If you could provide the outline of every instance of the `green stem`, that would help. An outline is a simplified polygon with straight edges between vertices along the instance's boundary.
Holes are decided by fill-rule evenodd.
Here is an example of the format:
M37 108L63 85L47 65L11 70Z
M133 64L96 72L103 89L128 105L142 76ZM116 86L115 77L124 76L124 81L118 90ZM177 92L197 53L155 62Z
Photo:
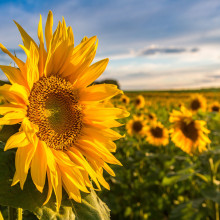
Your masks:
M212 185L215 185L215 176L216 178L214 163L212 158L209 158L210 169L211 173L211 181ZM220 220L219 217L219 204L216 202L214 202L215 215L216 219L216 220Z
M16 208L8 207L8 220L16 220L17 218L17 209Z
M22 220L22 208L16 208L8 207L8 220Z

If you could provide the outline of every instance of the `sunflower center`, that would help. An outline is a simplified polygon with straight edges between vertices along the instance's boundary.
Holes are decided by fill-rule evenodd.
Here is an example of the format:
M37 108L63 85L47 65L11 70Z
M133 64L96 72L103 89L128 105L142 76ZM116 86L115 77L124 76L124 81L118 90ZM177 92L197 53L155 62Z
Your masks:
M140 99L136 99L135 102L136 105L139 105L141 103Z
M143 127L142 123L139 121L135 121L132 126L132 128L136 133L137 131L137 133L141 131Z
M126 98L123 98L122 101L124 103L128 102L127 101Z
M151 130L150 130L153 136L157 138L161 138L163 135L163 129L159 127L155 127L157 128L151 128Z
M149 119L153 120L151 119L153 119L153 115L149 114L148 115Z
M191 109L194 110L198 110L201 106L200 102L198 102L200 101L196 99L192 101L191 105Z
M213 106L212 109L213 112L218 112L219 111L219 107L217 106Z
M190 139L194 142L198 139L199 133L198 135L198 131L195 126L195 122L193 121L188 124L184 122L182 122L181 127L181 129L183 133L186 137Z
M64 79L54 76L48 77L43 77L38 81L34 84L29 97L29 103L27 113L28 119L39 127L39 131L37 133L38 138L42 141L45 141L47 145L52 148L62 150L67 148L71 146L77 139L81 132L82 126L82 106L78 102L78 96L77 91L73 90L72 84Z

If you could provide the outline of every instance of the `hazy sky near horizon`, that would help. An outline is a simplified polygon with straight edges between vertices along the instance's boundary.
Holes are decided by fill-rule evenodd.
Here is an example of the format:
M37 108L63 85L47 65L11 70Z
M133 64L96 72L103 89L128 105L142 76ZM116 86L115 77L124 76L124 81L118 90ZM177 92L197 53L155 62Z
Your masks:
M13 22L15 19L38 43L37 34L37 30L39 19L41 13L44 25L49 10L52 10L54 17L54 31L58 21L64 17L67 25L73 27L75 41L77 45L85 35L89 37L96 35L99 40L99 44L95 61L108 57L110 60L108 67L100 79L112 78L118 80L123 90L150 90L191 88L220 87L220 1L218 0L144 0L74 0L60 1L56 0L52 1L38 0L12 0L4 1L0 0L0 6L1 10L0 19L0 42L12 52L16 52L17 56L25 60L25 56L18 46L22 41L16 26ZM0 64L7 65L12 61L0 51ZM0 78L5 79L1 72Z

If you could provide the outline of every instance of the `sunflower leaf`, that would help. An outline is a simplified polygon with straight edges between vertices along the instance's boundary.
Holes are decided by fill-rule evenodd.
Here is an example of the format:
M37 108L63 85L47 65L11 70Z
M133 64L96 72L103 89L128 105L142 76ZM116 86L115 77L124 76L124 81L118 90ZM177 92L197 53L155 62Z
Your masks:
M0 143L0 204L4 206L8 206L16 208L22 208L29 211L33 213L40 219L44 220L48 219L57 220L65 219L78 220L109 220L110 216L108 207L101 201L93 190L89 194L85 193L82 193L82 203L77 203L72 200L68 199L67 193L63 190L63 195L62 204L60 208L59 213L56 210L55 196L53 195L48 203L44 206L42 206L46 198L47 194L47 182L45 185L43 193L39 193L33 183L30 175L28 175L27 179L24 185L24 189L21 191L19 184L12 186L11 185L15 170L15 150L3 151L5 143L1 142Z

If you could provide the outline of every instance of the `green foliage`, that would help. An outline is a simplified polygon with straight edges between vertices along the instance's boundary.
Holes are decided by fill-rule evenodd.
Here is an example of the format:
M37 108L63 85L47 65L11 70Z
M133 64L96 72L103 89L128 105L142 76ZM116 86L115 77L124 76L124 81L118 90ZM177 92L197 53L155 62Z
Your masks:
M12 180L15 170L14 166L15 156L15 151L11 150L4 152L3 151L4 144L1 141L0 152L0 193L0 204L4 206L8 206L12 207L17 208L19 207L34 213L38 218L43 220L50 219L59 220L63 219L88 220L88 219L95 220L106 220L110 219L109 210L105 203L104 203L97 197L96 193L92 190L90 194L82 193L82 203L77 203L72 200L70 200L65 192L63 192L63 196L62 203L59 213L56 212L55 196L53 195L48 204L43 206L47 193L47 183L44 189L43 193L41 193L37 190L32 181L29 174L25 183L23 191L21 190L19 184L11 187Z

